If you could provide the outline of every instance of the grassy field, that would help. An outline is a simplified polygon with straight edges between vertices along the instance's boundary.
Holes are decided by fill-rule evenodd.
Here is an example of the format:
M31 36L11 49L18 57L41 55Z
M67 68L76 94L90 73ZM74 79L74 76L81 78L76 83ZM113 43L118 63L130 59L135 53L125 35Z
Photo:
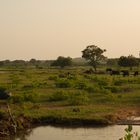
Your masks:
M116 123L124 119L129 116L135 116L140 115L140 76L136 77L132 76L127 77L119 76L111 76L107 74L84 74L85 68L83 67L73 67L71 68L60 69L54 68L39 69L33 68L28 68L16 69L10 68L6 69L2 68L0 70L0 88L4 88L8 91L12 93L12 96L6 100L0 100L0 113L1 121L7 114L7 110L6 106L7 102L10 105L11 111L15 119L17 120L24 117L26 120L30 120L31 122L45 124L47 123L52 124L78 125L99 124L103 124Z

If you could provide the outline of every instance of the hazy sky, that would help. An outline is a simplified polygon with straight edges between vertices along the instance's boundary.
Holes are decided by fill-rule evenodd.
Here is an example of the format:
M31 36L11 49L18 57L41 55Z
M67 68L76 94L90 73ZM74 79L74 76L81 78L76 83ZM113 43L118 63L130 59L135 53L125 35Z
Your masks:
M132 54L138 57L138 53L140 50L140 0L0 0L0 60L7 59L28 59L32 58L41 59L55 59L58 55L66 56L77 57L81 56L81 51L88 45L94 44L102 48L107 50L106 56L111 57L118 57L122 55L127 55Z

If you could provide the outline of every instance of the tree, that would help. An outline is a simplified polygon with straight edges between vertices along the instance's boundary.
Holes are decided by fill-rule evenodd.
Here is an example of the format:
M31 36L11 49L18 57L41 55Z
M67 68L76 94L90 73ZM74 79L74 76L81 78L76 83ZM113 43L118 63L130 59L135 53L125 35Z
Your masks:
M73 58L60 56L56 59L58 60L56 60L50 65L53 66L60 66L62 68L66 67L64 66L68 66L72 65L72 59Z
M96 72L97 66L100 62L105 60L107 58L102 54L107 50L103 49L103 50L100 48L94 45L89 45L91 46L87 46L86 49L85 48L82 52L82 57L85 58L88 62L89 60L89 63L92 67L93 65L93 67Z
M111 58L107 60L107 66L117 66L118 64L118 58Z
M134 66L138 66L139 64L138 59L133 56L134 55L131 55L127 56L121 56L118 61L118 65L121 66L126 67L130 67L131 71Z

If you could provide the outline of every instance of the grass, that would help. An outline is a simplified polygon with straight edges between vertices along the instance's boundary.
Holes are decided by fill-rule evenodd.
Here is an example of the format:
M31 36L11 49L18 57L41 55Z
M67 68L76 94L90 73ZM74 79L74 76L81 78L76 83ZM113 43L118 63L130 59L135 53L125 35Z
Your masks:
M59 69L51 68L37 69L33 68L11 69L7 69L6 71L1 69L0 78L0 86L5 88L12 93L12 97L4 101L0 99L0 104L3 108L7 102L10 104L12 111L16 117L20 116L21 114L33 120L44 121L50 121L54 120L54 123L59 122L70 122L70 120L76 123L76 121L81 120L82 122L85 120L92 120L95 124L100 122L104 123L109 122L108 116L115 115L121 107L122 110L128 109L130 108L135 110L140 104L140 77L135 77L131 76L127 77L117 76L111 76L106 74L94 75L95 74L89 75L83 74L84 68L79 67L75 68ZM129 114L131 110L127 110ZM3 110L3 112L7 112Z

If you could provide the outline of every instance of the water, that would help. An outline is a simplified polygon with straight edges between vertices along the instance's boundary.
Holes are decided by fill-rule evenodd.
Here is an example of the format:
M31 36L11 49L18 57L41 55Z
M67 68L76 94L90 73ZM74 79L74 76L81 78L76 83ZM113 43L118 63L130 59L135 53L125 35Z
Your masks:
M114 126L101 127L91 128L61 128L49 126L42 127L38 127L34 129L33 130L29 135L20 135L20 138L15 138L15 140L119 140L119 138L123 137L125 133L124 130L127 126L125 125L116 125ZM138 132L140 135L140 126L133 126L133 130L134 132Z

